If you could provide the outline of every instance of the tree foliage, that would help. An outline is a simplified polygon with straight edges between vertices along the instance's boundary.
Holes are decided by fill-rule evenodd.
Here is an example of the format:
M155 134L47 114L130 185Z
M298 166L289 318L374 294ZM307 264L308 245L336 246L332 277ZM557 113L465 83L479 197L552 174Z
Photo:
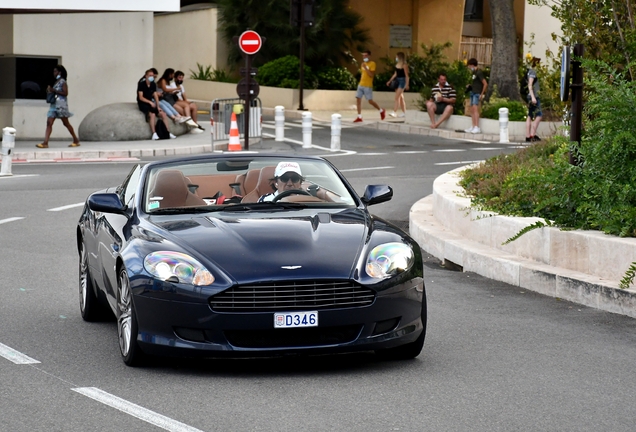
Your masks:
M632 0L527 0L531 4L551 7L552 15L560 21L563 34L560 41L565 45L572 45L578 43L585 44L585 57L602 61L620 70L628 67L629 79L636 79L636 70L627 66L635 60L636 46L636 31L635 20L636 6ZM552 35L555 40L558 36Z
M242 58L239 49L232 41L233 37L238 36L248 28L257 32L267 39L254 59L254 64L257 66L287 55L298 55L300 51L300 29L290 25L290 0L217 0L220 15L221 33L230 46L229 64L238 64ZM356 50L364 50L370 39L368 30L360 26L364 18L349 8L349 0L320 0L315 7L316 15L314 25L305 29L305 63L315 67L337 65L350 59L349 52Z

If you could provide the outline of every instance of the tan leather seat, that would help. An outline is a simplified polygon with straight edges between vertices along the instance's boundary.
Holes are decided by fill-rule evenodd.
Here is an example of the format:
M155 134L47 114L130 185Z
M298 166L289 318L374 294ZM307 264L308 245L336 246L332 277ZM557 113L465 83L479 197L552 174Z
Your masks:
M236 178L236 183L239 183L241 186L241 193L244 197L250 192L256 188L260 174L260 169L253 169L244 174L238 175Z
M160 208L169 208L206 205L205 201L188 190L188 181L181 171L177 170L162 170L157 175L154 186L149 197L161 197L160 204Z
M250 203L257 202L260 196L273 192L275 166L269 166L261 168L257 183L254 189L246 195L243 198L241 202L246 203Z

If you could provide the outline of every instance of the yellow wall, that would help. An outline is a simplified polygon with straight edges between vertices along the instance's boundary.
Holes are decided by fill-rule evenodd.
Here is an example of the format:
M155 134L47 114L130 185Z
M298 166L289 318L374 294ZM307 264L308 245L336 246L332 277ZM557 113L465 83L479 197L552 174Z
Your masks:
M449 41L453 43L452 47L446 50L447 59L450 61L457 59L460 48L463 23L463 17L465 0L419 0L418 15L418 46L423 43L429 46L434 43L439 44Z

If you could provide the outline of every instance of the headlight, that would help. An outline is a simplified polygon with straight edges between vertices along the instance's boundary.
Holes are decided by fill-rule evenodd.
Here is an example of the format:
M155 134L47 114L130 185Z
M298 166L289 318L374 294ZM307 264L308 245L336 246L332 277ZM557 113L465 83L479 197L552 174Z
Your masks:
M410 246L402 243L394 242L384 244L377 246L369 253L366 264L366 271L368 275L374 278L382 279L390 277L407 270L413 265L414 259L414 255Z
M161 251L148 254L144 260L144 268L151 274L161 280L203 286L209 285L213 283L215 279L213 275L200 263L189 255L177 252L167 251Z

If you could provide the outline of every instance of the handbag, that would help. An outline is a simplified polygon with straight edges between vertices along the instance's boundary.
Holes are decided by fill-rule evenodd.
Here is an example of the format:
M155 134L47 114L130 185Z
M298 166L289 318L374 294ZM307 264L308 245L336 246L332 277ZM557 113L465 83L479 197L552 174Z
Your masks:
M46 102L50 104L52 104L56 102L57 96L54 92L50 92L46 94Z
M389 87L393 90L394 90L398 89L399 85L399 83L397 79L393 79L389 84Z
M176 103L177 99L175 95L174 94L166 93L161 94L163 95L162 98L172 106Z

